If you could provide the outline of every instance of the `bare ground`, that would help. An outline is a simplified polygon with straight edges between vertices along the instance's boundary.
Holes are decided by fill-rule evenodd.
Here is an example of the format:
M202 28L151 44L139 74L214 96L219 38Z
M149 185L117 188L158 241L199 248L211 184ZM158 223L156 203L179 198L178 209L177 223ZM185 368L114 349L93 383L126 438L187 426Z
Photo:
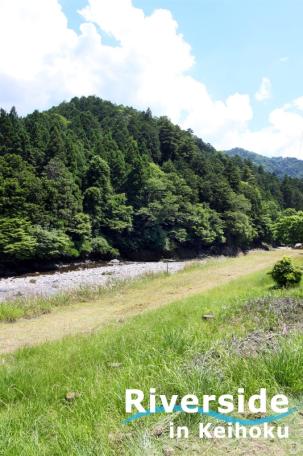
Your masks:
M202 292L226 283L232 280L263 269L270 268L275 262L286 254L292 257L297 257L303 254L297 251L277 249L269 252L261 251L255 251L235 258L212 260L202 268L197 268L190 271L185 270L165 277L156 277L151 281L135 283L91 302L74 305L56 310L51 313L29 320L23 319L13 323L0 323L0 353L8 353L23 347L37 345L44 342L59 339L65 336L91 332L111 323L121 324L128 318L146 311L157 308L179 299Z

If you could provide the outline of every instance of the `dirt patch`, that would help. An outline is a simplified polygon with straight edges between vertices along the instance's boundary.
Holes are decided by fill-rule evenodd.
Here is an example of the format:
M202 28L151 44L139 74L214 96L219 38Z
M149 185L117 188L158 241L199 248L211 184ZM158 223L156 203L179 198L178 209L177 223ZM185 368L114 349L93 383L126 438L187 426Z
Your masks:
M189 367L215 375L219 378L223 378L222 364L224 364L223 358L226 354L235 355L242 357L256 357L261 354L264 354L278 350L282 340L294 332L303 332L303 299L290 297L265 297L250 301L244 306L244 314L248 312L256 316L255 320L257 325L263 326L263 328L254 330L243 337L232 336L232 340L221 342L215 347L201 354L197 354L192 360ZM271 329L266 329L269 325Z
M240 356L245 357L255 357L263 353L269 352L278 349L279 345L279 340L281 339L282 333L267 331L261 331L257 330L250 333L244 338L239 338L233 337L229 346L230 351L235 353Z
M248 302L244 308L244 313L256 314L256 322L264 326L270 326L270 329L258 329L250 333L244 338L233 337L228 350L244 357L258 356L260 354L277 350L282 339L294 332L299 332L303 331L303 299L291 297L265 297Z
M244 309L245 312L254 313L258 316L267 318L274 317L273 324L276 330L283 335L287 335L289 331L295 331L293 330L303 331L303 299L291 297L264 297L247 303Z
M278 350L282 338L285 337L281 332L277 332L257 330L252 332L242 338L233 336L230 340L218 342L217 346L203 353L200 353L195 356L185 368L198 370L204 374L214 376L218 379L224 379L224 370L222 366L224 366L226 357L231 355L238 356L242 358L251 357L257 357L258 355L267 353Z

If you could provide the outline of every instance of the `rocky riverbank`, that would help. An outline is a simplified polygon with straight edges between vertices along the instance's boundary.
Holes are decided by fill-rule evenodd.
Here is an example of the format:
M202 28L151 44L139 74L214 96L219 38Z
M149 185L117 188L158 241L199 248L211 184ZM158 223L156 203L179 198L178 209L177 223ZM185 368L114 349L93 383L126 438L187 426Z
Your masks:
M86 268L65 272L61 271L50 274L44 274L38 273L20 277L12 277L0 279L0 302L21 298L35 296L49 296L58 293L82 287L90 287L106 285L109 281L130 279L150 273L166 272L168 266L169 272L175 272L185 267L188 261L179 261L167 263L160 261L158 262L114 263L92 268Z

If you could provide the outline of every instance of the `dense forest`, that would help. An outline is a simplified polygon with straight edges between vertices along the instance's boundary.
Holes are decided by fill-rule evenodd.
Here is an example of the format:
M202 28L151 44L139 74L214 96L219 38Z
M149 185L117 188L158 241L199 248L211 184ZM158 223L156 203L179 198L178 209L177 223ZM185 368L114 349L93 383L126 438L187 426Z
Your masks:
M260 165L267 171L273 173L279 177L290 176L290 177L303 178L303 161L293 157L268 157L240 148L234 148L224 152L230 156L239 156L242 158L251 160L255 165Z
M190 130L186 131L175 125L166 117L153 117L150 111L141 112L128 107L118 106L95 97L73 99L45 112L36 111L25 117L19 117L14 108L8 113L1 109L0 116L0 260L2 268L22 264L40 264L79 258L109 259L117 256L134 259L157 259L163 257L196 255L200 253L230 253L273 242L285 242L285 230L289 222L297 224L290 242L297 241L302 231L303 180L286 177L282 180L245 160L220 153L197 137Z

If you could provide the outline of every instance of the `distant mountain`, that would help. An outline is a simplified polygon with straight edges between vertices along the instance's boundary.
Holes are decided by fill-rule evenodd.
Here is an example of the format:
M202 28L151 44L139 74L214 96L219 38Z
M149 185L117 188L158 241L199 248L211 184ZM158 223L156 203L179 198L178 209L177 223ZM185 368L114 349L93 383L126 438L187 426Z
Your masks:
M251 160L255 165L260 165L267 171L275 174L280 177L284 177L286 175L296 178L303 178L303 160L298 159L289 157L285 158L281 157L274 157L270 158L244 149L238 148L234 148L230 150L224 152L230 156L239 156L242 158Z

